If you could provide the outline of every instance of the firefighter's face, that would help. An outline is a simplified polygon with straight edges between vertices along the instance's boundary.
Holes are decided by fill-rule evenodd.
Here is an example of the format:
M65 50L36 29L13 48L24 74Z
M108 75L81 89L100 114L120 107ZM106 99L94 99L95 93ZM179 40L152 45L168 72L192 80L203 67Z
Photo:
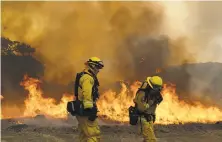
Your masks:
M98 74L100 70L100 69L95 66L94 70L95 74Z

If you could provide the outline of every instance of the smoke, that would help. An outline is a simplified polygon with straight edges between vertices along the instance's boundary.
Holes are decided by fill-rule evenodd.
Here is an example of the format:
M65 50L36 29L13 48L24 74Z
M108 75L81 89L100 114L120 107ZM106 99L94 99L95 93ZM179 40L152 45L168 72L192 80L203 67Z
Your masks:
M221 41L222 27L222 15L221 17L222 12L221 8L222 2L185 2L181 1L179 2L162 2L165 8L165 19L163 31L173 39L181 36L186 37L186 41L187 45L183 49L195 58L195 62L222 62L220 55L222 54L222 45Z
M29 44L37 50L36 56L46 67L44 78L50 81L66 84L74 79L75 73L82 70L84 67L83 63L91 56L97 56L104 60L105 66L104 70L99 74L104 86L115 81L124 80L142 80L145 76L150 75L155 73L156 68L166 68L170 65L180 65L186 62L190 63L209 62L222 62L221 56L222 52L221 42L222 22L221 12L220 8L222 4L221 2L2 2L2 35L11 39L25 42ZM187 82L188 86L193 86L193 84L199 84L192 71L185 69L190 76L189 82ZM207 80L211 81L219 74L213 69L210 76L205 71L197 72L208 77ZM191 92L196 88L189 87ZM200 86L207 86L200 83ZM197 89L199 93L201 89Z
M179 43L183 42L182 50L187 52L182 54L186 59L193 58L188 62L198 63L196 64L191 64L189 67L188 65L181 68L184 75L180 76L180 79L176 81L178 86L184 86L187 95L183 95L183 98L188 98L191 100L199 100L206 104L215 104L221 106L220 101L221 103L222 98L221 97L222 91L219 86L221 83L221 79L222 64L210 63L213 62L217 62L222 63L222 57L221 59L222 51L222 15L221 17L222 11L220 7L222 6L222 2L162 2L165 7L165 20L163 31L173 39L183 36L179 42ZM171 55L170 64L177 64L174 60L178 61L180 54L177 54L176 50L174 50L174 56ZM174 49L180 50L181 45L173 43L178 47ZM175 76L179 76L179 74L183 74L178 72ZM178 63L181 63L180 59ZM181 53L180 51L177 53ZM206 64L199 64L204 63Z
M222 81L221 74L222 68L222 64L217 64L207 63L209 64L205 64L205 66L201 66L193 65L193 67L187 69L188 73L192 74L191 75L191 78L189 84L189 91L193 98L196 99L200 100L206 104L214 104L218 105L222 107L221 103L222 99L221 95L222 91L220 85ZM207 74L206 72L207 69Z
M196 45L198 45L199 49L196 55L196 59L200 62L210 62L208 61L215 62L222 62L221 57L218 56L222 54L222 45L221 41L222 37L221 38L222 32L222 15L221 17L222 12L221 8L222 2L197 2L193 3L189 3L191 11L197 11L193 13L193 27L190 29L194 32L191 33L193 34L192 38L196 40Z
M196 18L194 20L195 26L192 28L193 32L193 37L196 41L196 44L200 47L196 54L196 60L199 62L222 62L222 57L221 59L222 51L222 15L221 17L222 11L220 7L222 6L222 2L194 2L191 8L195 8L197 12L192 15ZM222 98L221 96L222 92L220 85L222 80L221 75L222 68L222 64L218 64L208 63L203 68L194 65L193 69L189 69L188 72L191 76L190 84L190 92L196 97L209 104L216 104L221 106L221 102Z
M154 48L152 44L148 44L145 42L149 40L156 41L152 38L161 36L161 29L163 18L164 9L160 3L154 2L69 2L3 2L2 9L3 13L2 18L2 35L8 37L13 40L24 41L37 49L37 58L43 62L46 67L45 74L45 79L62 83L66 83L74 78L69 77L74 75L75 72L82 70L84 62L91 56L97 56L104 60L105 64L105 67L101 74L101 79L107 82L111 82L133 77L135 80L135 67L143 56L139 55L144 52L149 51L147 57L152 54L152 51L159 50L160 42ZM155 66L159 66L167 63L165 59L159 61L159 57L154 56L148 60L160 62ZM146 44L139 50L134 50L131 53L130 47L134 46L134 49L138 48L142 44ZM107 73L109 77L107 79ZM166 49L168 44L166 44Z

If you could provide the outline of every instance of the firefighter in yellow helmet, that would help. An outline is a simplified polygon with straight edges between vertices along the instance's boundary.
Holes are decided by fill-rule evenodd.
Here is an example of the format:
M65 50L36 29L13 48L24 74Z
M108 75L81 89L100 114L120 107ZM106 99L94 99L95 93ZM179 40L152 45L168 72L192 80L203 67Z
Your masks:
M97 118L97 110L96 101L98 98L98 89L99 83L97 77L98 71L104 67L104 66L102 61L97 57L92 57L85 63L86 67L82 72L77 74L75 86L75 94L79 94L76 97L82 102L83 106L83 115L77 115L76 117L78 121L78 127L80 134L79 133L79 138L80 142L96 142L100 141L100 129L98 125Z
M141 132L143 136L144 140L144 142L156 142L156 139L153 127L153 122L154 124L156 116L155 112L158 104L163 100L162 96L160 92L162 89L163 82L161 77L157 76L153 76L151 77L147 77L146 79L138 90L136 94L136 96L134 100L136 110L139 115L138 122L141 126L140 125Z

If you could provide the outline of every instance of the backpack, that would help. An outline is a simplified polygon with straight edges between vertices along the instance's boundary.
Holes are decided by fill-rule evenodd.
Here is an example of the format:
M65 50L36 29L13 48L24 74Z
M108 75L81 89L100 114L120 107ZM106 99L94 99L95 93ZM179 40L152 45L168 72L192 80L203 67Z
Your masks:
M96 76L93 76L86 72L79 72L81 73L77 73L76 76L74 87L74 91L75 97L76 99L73 101L69 101L67 104L67 111L73 116L79 115L82 116L90 116L91 114L91 112L84 112L84 109L83 102L78 99L78 87L82 88L81 87L79 83L80 79L84 74L88 74L93 77L94 81L93 90L92 88L93 101L94 101L99 97L98 88L99 84L98 80ZM95 107L92 112L95 113Z

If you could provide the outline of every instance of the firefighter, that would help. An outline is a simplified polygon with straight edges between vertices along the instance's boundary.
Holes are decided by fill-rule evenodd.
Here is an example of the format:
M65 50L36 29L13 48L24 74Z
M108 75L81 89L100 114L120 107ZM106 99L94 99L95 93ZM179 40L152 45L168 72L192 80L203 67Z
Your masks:
M78 128L80 132L79 137L80 142L96 142L100 141L100 129L98 125L97 118L97 110L96 101L98 98L98 89L99 83L97 78L97 74L98 74L100 69L104 68L103 62L97 57L92 57L85 63L86 67L81 73L79 73L80 76L78 82L75 83L78 89L77 94L78 92L77 98L82 102L83 106L83 114L85 115L77 115L76 117L78 121Z
M142 133L144 140L144 142L156 142L156 139L153 126L154 122L155 122L156 116L155 112L158 104L163 100L162 96L160 92L162 89L163 82L161 77L157 76L153 76L151 77L147 77L146 79L138 90L134 99L135 107L137 109L139 116L138 121L140 124L141 133Z

